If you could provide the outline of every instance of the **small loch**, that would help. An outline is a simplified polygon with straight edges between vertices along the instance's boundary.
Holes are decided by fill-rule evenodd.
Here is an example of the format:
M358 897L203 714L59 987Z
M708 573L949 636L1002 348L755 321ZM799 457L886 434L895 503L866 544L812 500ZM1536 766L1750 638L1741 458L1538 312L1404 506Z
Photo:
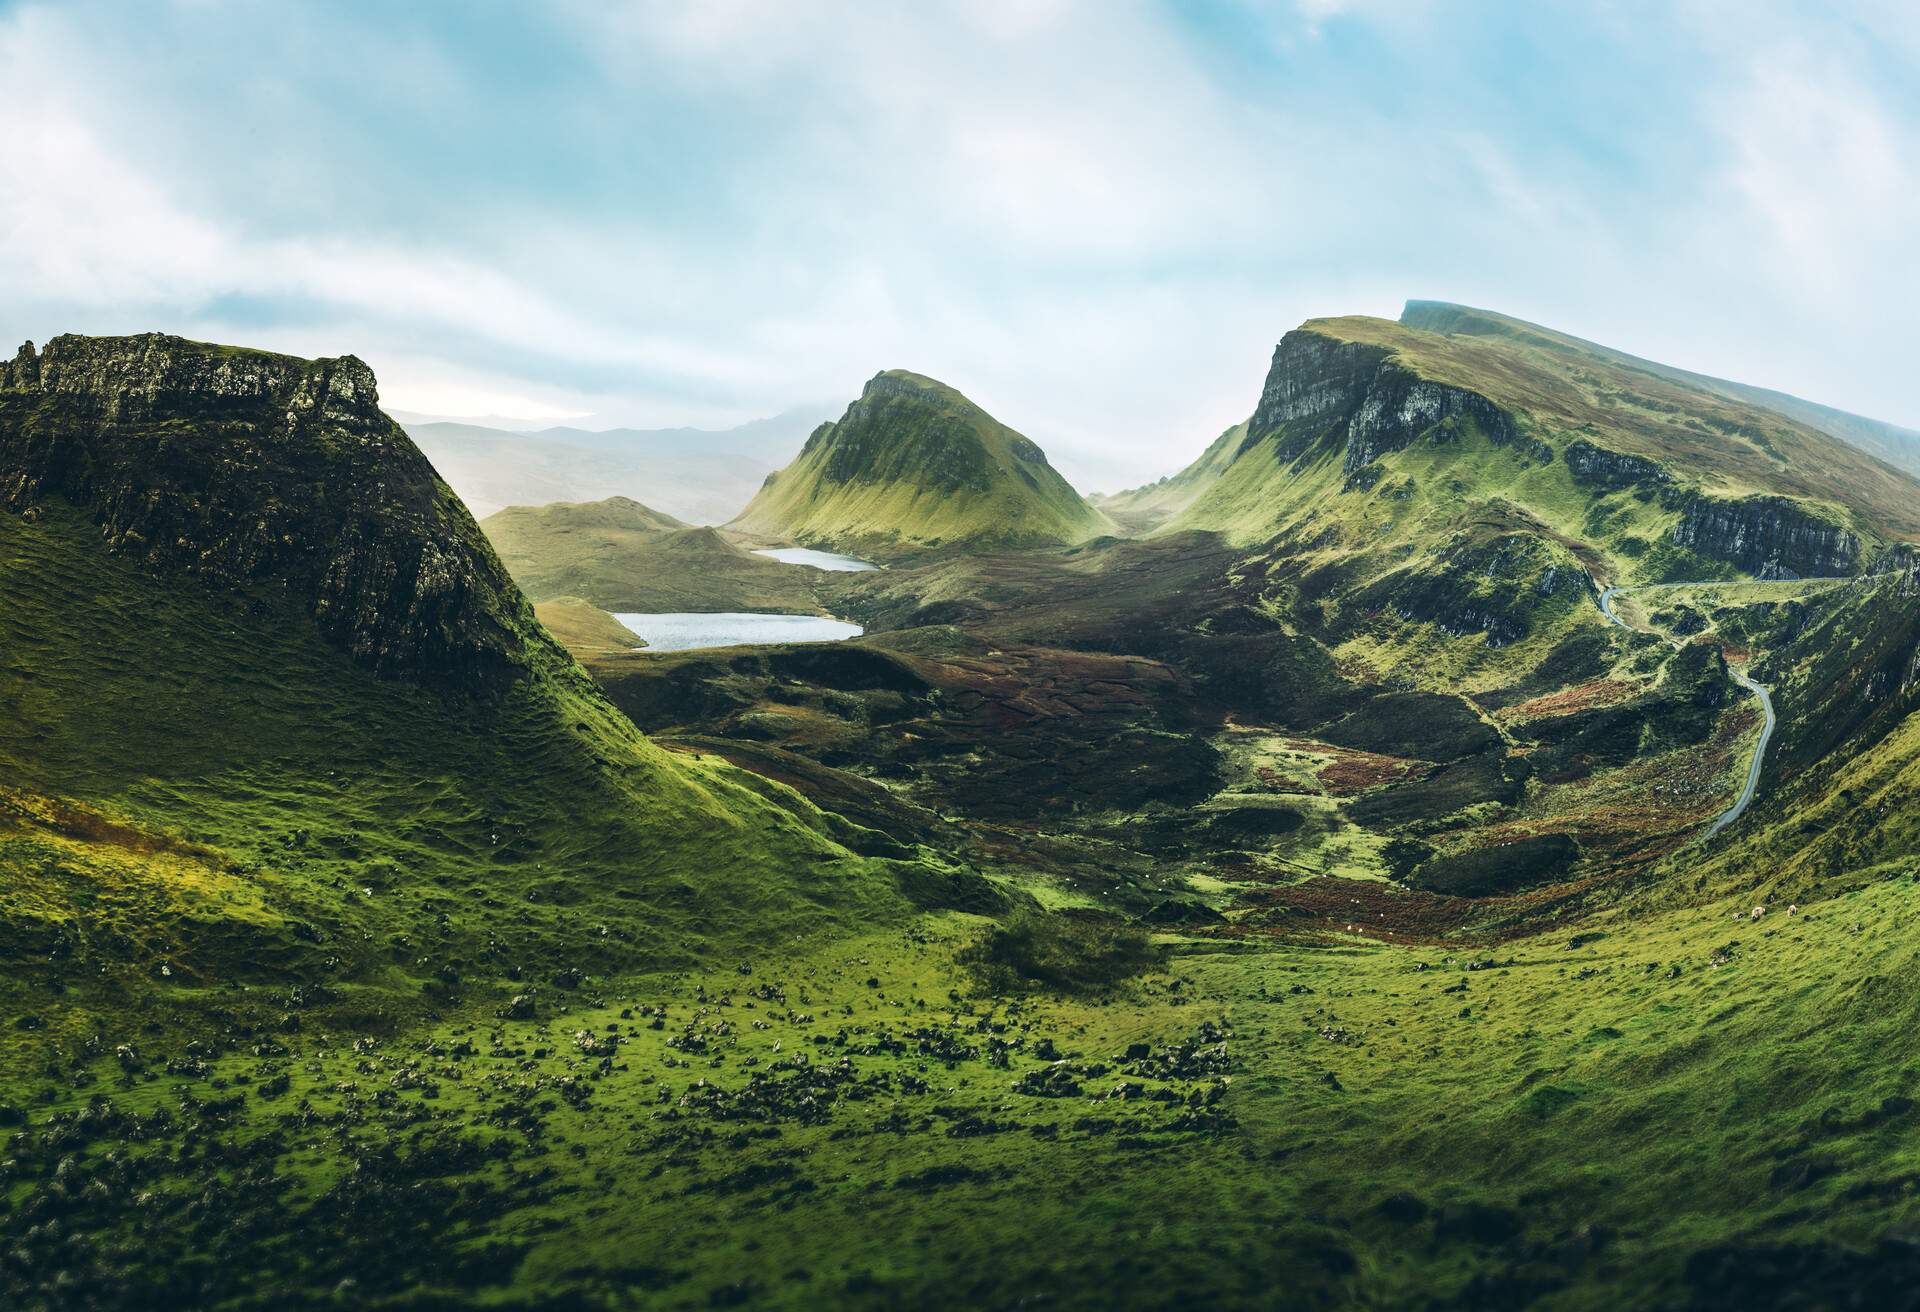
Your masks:
M614 618L648 643L647 650L662 652L737 645L836 641L861 635L863 628L858 624L812 615L733 612L698 612L694 613L615 613Z
M857 572L878 570L879 566L872 562L837 553L808 548L792 547L793 548L756 549L755 553L789 564L808 566L826 571L843 572Z

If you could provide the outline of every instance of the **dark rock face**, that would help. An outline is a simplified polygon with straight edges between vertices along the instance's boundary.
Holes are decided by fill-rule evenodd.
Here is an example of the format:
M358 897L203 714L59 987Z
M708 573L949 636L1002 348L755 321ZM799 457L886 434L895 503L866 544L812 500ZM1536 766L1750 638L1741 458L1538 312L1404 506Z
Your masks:
M1288 333L1277 347L1260 402L1249 424L1247 444L1269 439L1279 442L1281 460L1295 459L1329 439L1341 441L1343 469L1350 479L1377 458L1431 434L1437 441L1452 437L1461 421L1470 421L1497 444L1513 444L1521 440L1510 415L1485 397L1471 391L1425 380L1393 361L1387 349L1363 344L1337 342L1312 331L1298 330Z
M399 427L380 411L374 374L357 358L305 360L149 334L122 338L56 337L39 356L24 347L0 379L0 501L18 510L57 494L92 514L115 550L231 586L276 579L306 603L326 638L381 673L477 686L510 679L521 670L532 622L530 611L466 511Z
M22 344L13 361L0 363L0 390L33 388L39 384L39 362L32 342Z
M1429 571L1399 570L1354 593L1352 603L1361 613L1388 610L1405 620L1432 624L1452 637L1475 633L1486 635L1489 646L1497 648L1520 640L1533 631L1541 614L1562 613L1587 595L1585 574L1555 546L1532 534L1510 533L1489 541L1465 540L1450 545L1438 555L1439 570Z
M1581 439L1567 446L1564 457L1567 467L1577 482L1611 491L1639 488L1655 488L1672 482L1671 476L1663 466L1651 459L1612 451Z
M1859 565L1860 541L1851 532L1802 508L1788 497L1756 496L1728 502L1694 495L1686 500L1682 520L1673 530L1673 541L1701 554L1732 563L1761 578L1829 577L1851 575Z

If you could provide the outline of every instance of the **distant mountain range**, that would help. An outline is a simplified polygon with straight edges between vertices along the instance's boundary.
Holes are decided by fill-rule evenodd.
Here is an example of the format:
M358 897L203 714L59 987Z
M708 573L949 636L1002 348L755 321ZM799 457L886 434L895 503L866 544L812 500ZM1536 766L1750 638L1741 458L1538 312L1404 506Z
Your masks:
M616 428L597 431L563 426L524 431L478 423L438 420L402 423L407 432L478 518L513 505L600 501L617 495L635 499L689 524L723 523L744 508L768 475L792 458L813 429L832 416L829 407L801 407L725 430Z

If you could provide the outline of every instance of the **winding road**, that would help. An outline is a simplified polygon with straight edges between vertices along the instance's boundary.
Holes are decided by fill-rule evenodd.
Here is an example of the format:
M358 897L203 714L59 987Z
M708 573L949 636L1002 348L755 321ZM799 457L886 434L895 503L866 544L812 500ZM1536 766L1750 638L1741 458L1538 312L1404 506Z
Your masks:
M1702 832L1699 841L1710 840L1742 816L1755 797L1767 749L1776 726L1776 716L1769 690L1753 680L1743 671L1729 666L1729 673L1735 682L1758 698L1763 712L1763 727L1753 755L1742 792L1734 804L1722 813ZM1618 627L1632 629L1613 609L1613 597L1626 591L1693 586L1701 584L1671 583L1607 587L1600 593L1599 604L1608 621Z

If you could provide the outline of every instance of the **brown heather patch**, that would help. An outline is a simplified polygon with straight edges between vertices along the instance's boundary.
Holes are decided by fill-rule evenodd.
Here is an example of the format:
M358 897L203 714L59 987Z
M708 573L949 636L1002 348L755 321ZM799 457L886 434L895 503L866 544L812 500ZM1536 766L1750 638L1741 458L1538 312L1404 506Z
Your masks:
M1426 772L1431 767L1425 762L1364 751L1304 738L1288 738L1282 744L1291 752L1332 758L1314 772L1326 795L1337 797L1351 796L1379 786L1406 781ZM1262 767L1257 772L1259 778L1278 792L1306 793L1298 782L1269 767Z
M1629 700L1641 690L1637 684L1617 679L1599 679L1517 704L1497 713L1496 718L1502 723L1508 724L1540 718L1550 718L1595 708L1617 704Z
M186 842L165 833L137 828L110 819L100 813L67 800L0 788L0 822L9 821L20 827L37 827L77 841L114 847L138 854L168 853L210 860L222 854L204 845Z

